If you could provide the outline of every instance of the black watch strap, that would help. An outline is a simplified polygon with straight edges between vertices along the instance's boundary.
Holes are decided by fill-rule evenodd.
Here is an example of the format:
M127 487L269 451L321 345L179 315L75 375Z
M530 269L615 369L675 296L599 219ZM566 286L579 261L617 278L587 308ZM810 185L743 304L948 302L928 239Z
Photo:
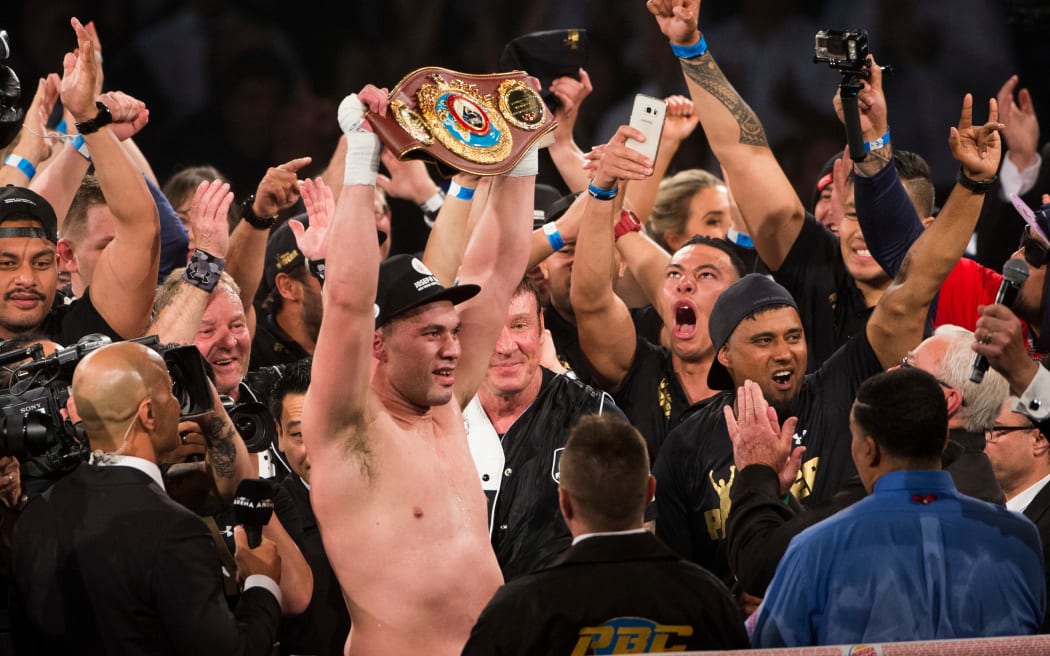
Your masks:
M110 110L105 104L100 101L95 102L98 112L95 117L87 121L74 123L79 134L83 135L87 135L95 133L102 127L111 123L113 119Z
M992 190L998 178L997 175L988 180L980 181L974 180L968 177L960 165L956 180L957 183L970 191L977 194L986 194Z
M277 218L276 214L269 217L260 217L255 214L252 208L255 200L255 195L251 194L240 203L241 214L241 218L254 228L261 230L268 230L273 226Z

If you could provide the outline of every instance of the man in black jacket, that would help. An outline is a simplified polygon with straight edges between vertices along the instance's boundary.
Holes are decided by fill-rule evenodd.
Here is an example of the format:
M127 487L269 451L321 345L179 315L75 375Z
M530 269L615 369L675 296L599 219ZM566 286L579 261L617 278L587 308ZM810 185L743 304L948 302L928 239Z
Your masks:
M463 413L471 451L489 501L490 538L506 582L548 564L571 544L571 535L558 510L559 464L571 429L583 415L610 413L623 417L609 395L562 373L558 374L540 365L542 351L548 345L536 287L527 276L515 290L503 329L493 351L482 385Z
M16 643L29 653L186 654L270 654L274 643L280 610L280 558L274 544L265 538L257 548L249 550L244 530L235 529L237 567L246 584L234 614L227 607L210 531L198 517L167 496L157 463L158 454L178 447L179 401L173 396L171 379L160 355L139 344L122 342L94 351L80 363L73 377L73 398L95 453L91 464L84 463L27 506L17 524L12 549L18 600L14 607L26 617L16 624ZM217 475L233 474L248 455L242 443L227 442L229 448L210 456ZM225 433L238 441L231 423Z
M560 510L574 538L572 547L553 565L504 585L487 605L473 629L463 654L561 654L651 652L742 648L748 646L742 618L726 588L707 570L682 560L643 527L644 506L652 499L656 483L650 472L645 442L638 431L621 419L610 417L585 417L572 432L561 458L559 493Z

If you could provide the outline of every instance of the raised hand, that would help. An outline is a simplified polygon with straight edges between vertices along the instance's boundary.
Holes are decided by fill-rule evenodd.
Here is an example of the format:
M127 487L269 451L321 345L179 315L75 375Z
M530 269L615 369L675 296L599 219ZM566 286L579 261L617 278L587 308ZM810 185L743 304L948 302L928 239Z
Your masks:
M661 140L677 143L681 143L693 133L699 122L699 116L691 99L681 95L673 95L666 98L666 115Z
M1025 87L1020 90L1015 99L1014 91L1018 83L1018 75L1013 75L1006 81L997 94L997 100L999 108L999 118L1003 124L1002 135L1009 150L1009 157L1020 170L1035 164L1040 132L1039 125L1030 93Z
M648 0L646 6L654 16L661 31L674 45L692 45L698 41L698 17L700 9L700 0Z
M961 165L967 177L979 181L992 179L997 174L1001 153L1001 143L999 131L1003 126L998 120L998 105L995 98L989 99L989 120L982 125L973 126L972 117L973 98L971 94L966 94L963 101L959 125L950 129L949 145L953 156Z
M558 123L555 133L556 138L572 141L572 133L580 106L593 90L593 86L588 73L581 67L578 72L579 79L566 76L557 78L552 81L549 89L559 101L560 106L554 113L554 117Z
M747 379L743 386L737 389L737 414L729 404L723 408L728 431L734 449L734 462L738 470L754 464L768 466L777 471L782 494L786 492L797 477L805 447L792 447L792 439L797 423L797 417L788 418L781 427L775 409L768 405L758 384Z
M335 210L335 202L333 193L320 177L313 180L304 180L301 186L302 196L309 220L309 228L305 228L301 222L295 219L289 220L289 229L293 232L299 249L307 259L316 261L325 259L327 244L327 235Z
M60 85L60 95L63 106L73 117L76 122L84 121L94 117L97 111L95 104L101 66L98 61L99 52L88 30L75 17L70 20L77 36L78 48L72 52L66 53L63 60L63 73Z
M225 258L229 247L229 240L227 216L229 207L233 200L233 194L228 183L217 180L201 182L196 191L190 205L189 216L190 231L195 248L206 252L214 257Z
M431 177L424 162L420 160L409 160L401 161L390 151L384 147L381 153L381 160L390 175L377 175L377 186L384 190L389 197L408 200L418 204L424 203L437 192L438 187Z
M872 55L868 55L869 70L869 78L861 80L863 88L858 94L857 100L860 118L861 131L866 140L878 139L888 131L888 121L886 101L882 86L883 72ZM833 99L833 105L838 119L845 124L841 98L837 92Z
M311 163L312 157L300 157L289 161L275 167L270 167L257 187L252 210L257 216L264 217L274 216L280 211L294 205L298 200L300 196L297 174L300 170Z
M110 109L113 119L110 128L117 138L122 141L132 137L148 124L149 118L149 111L143 102L125 93L117 91L104 93L98 98Z
M654 163L651 159L626 146L626 142L629 137L643 142L645 137L640 131L627 125L622 125L601 151L598 157L592 183L602 189L611 189L623 180L640 180L652 175Z

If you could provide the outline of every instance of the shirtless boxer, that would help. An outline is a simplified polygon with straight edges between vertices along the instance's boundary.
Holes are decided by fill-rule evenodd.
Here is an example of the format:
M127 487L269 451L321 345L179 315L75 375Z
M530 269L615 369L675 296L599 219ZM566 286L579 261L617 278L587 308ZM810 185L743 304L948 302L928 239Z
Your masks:
M489 203L463 258L460 280L482 282L482 289L466 284L446 289L413 257L389 258L381 269L373 214L374 186L380 142L360 121L363 110L385 112L388 94L370 85L340 105L340 123L349 138L344 186L334 207L322 182L302 185L311 225L327 225L327 212L333 212L327 251L343 253L328 260L324 292L325 308L302 417L303 434L311 464L311 495L325 547L348 604L352 626L345 654L459 654L479 613L503 581L487 535L486 503L468 447L461 410L479 387L506 314L512 292L526 270L537 155L531 151L512 173L495 180Z

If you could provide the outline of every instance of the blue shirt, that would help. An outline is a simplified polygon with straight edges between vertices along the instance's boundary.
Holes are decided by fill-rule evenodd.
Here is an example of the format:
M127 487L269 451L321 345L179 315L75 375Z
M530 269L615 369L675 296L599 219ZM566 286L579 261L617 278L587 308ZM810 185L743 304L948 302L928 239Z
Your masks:
M794 537L757 612L751 643L756 647L805 646L1036 634L1042 619L1045 593L1041 547L1036 527L1022 515L958 493L947 471L909 471L888 472L877 480L871 495Z

